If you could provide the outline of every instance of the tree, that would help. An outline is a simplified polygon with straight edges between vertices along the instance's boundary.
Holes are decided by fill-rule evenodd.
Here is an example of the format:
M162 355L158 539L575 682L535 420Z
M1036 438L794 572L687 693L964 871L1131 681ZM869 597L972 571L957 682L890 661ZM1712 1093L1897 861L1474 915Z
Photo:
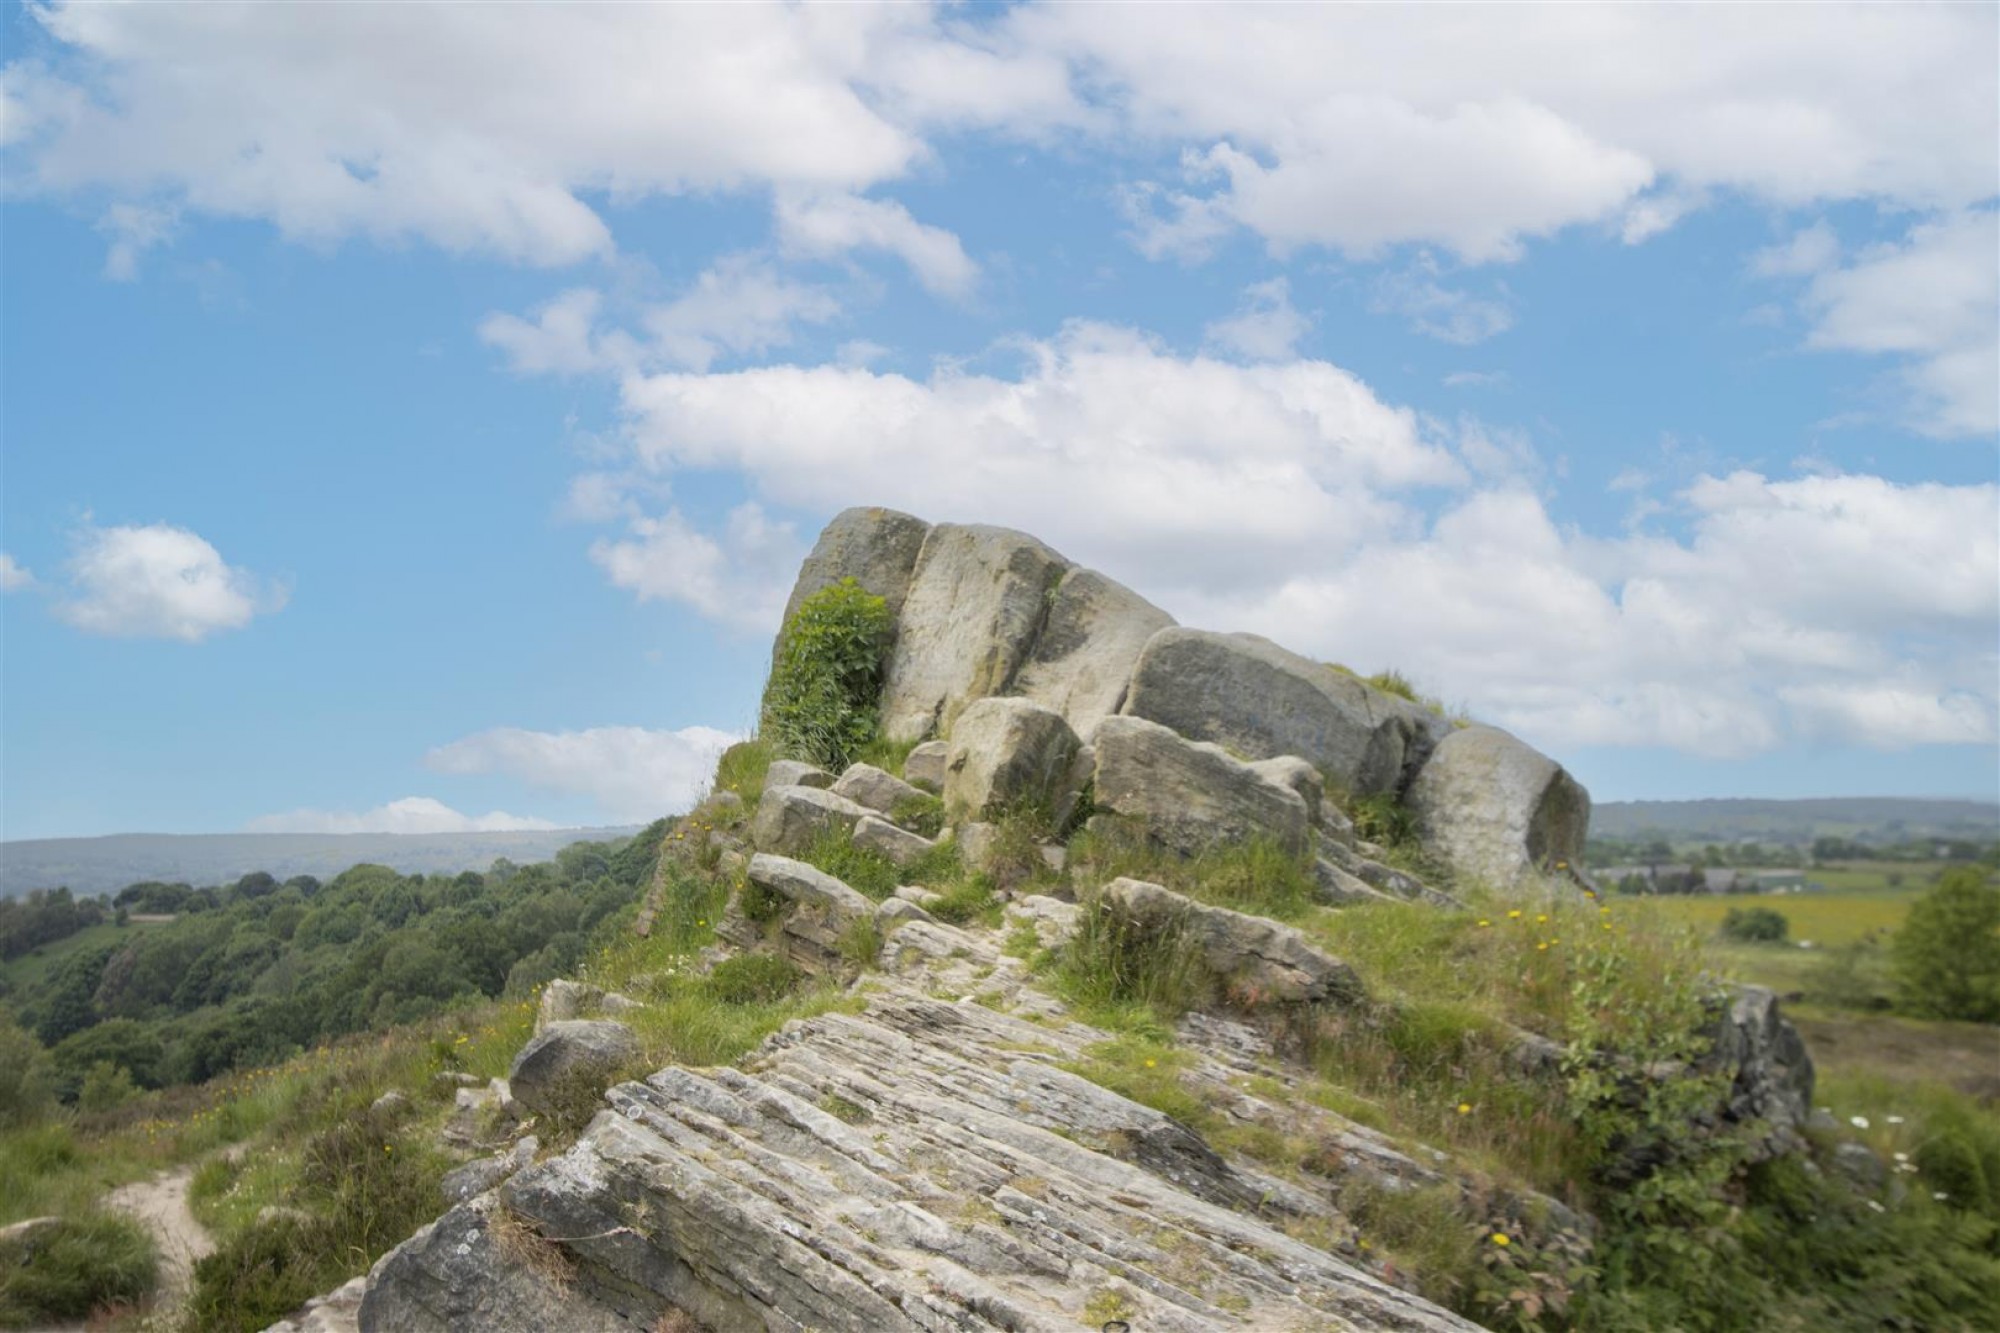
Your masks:
M1919 896L1892 942L1892 957L1899 1004L1905 1011L1923 1017L2000 1023L2000 889L1986 883L1982 869L1962 866L1943 873L1935 887Z

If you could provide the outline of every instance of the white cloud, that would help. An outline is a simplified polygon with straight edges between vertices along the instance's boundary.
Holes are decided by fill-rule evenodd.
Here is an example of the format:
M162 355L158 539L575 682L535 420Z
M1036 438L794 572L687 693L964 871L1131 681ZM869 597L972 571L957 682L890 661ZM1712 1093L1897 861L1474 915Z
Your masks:
M1360 255L1414 241L1478 262L1516 256L1526 240L1578 224L1607 224L1640 241L1723 191L1789 207L1856 198L1915 208L1959 208L1991 196L1996 140L1995 16L1987 6L1694 7L1494 6L1438 14L1418 6L1182 7L1144 24L1117 7L1031 4L984 16L953 6L550 6L522 9L505 24L464 6L112 6L60 2L30 11L55 40L51 57L10 64L1 97L23 187L67 194L106 190L125 203L267 220L302 240L410 239L532 263L569 263L613 247L600 207L663 193L772 190L774 198L830 200L840 244L888 247L948 292L966 271L956 240L860 193L902 177L961 136L988 132L1031 144L1080 142L1146 157L1185 149L1190 170L1181 182L1133 184L1159 205L1151 245L1170 248L1245 226L1279 249L1316 244Z
M924 381L852 367L766 367L727 374L635 376L621 382L635 467L669 481L683 470L737 470L764 503L823 514L850 503L890 504L934 519L995 522L1031 531L1199 625L1263 632L1302 651L1371 669L1394 665L1545 746L1656 745L1721 756L1761 752L1797 737L1834 735L1879 746L1994 739L2000 629L2000 490L1827 473L1780 479L1747 472L1703 476L1635 518L1635 529L1605 538L1557 526L1536 490L1542 470L1527 435L1467 418L1450 428L1382 402L1354 376L1319 360L1247 365L1174 355L1132 332L1079 323L1052 341L1023 344L1024 366L1012 379L941 368ZM797 554L729 533L711 537L675 511L594 552L616 580L646 596L675 597L717 620L769 629L791 579Z
M1814 348L1894 355L1907 361L1901 376L1907 391L1909 416L1916 428L1938 436L1988 435L2000 429L2000 214L1990 209L1960 213L1917 226L1902 244L1873 248L1842 267L1822 269L1812 280L1802 301L1815 322L1807 341Z
M282 609L287 595L284 589L225 563L216 548L193 532L164 524L84 528L77 537L77 548L67 565L68 589L54 607L57 615L80 630L112 636L173 638L192 643L221 630L241 628L256 615Z
M1507 372L1458 371L1447 374L1443 380L1444 386L1452 388L1482 388L1503 387L1511 382L1511 378Z
M1205 326L1205 343L1252 361L1276 361L1293 357L1298 340L1311 330L1312 320L1291 306L1288 281L1282 276L1248 287L1235 314Z
M503 311L490 314L478 325L481 339L502 351L516 373L571 375L675 366L704 370L721 357L763 352L789 343L799 323L823 323L839 316L840 304L824 289L790 279L755 254L724 255L697 276L693 284L673 301L640 307L636 316L643 335L599 327L606 300L601 292L587 288L566 291L538 308L530 320Z
M1817 273L1829 267L1840 255L1840 242L1831 227L1823 219L1795 233L1782 243L1756 252L1751 259L1751 271L1761 277L1803 276Z
M1912 207L1962 206L1991 196L1996 147L1995 15L1984 7L1844 7L1822 10L1656 6L1495 6L1455 9L1446 22L1424 7L1179 8L1170 21L1136 24L1115 6L1028 6L1010 12L1006 31L1026 49L1063 54L1123 135L1190 150L1181 183L1138 188L1162 207L1144 241L1158 251L1199 247L1230 227L1247 227L1278 249L1317 244L1364 256L1396 243L1433 243L1471 262L1511 258L1526 240L1575 224L1616 223L1629 242L1656 234L1719 191L1737 191L1786 207L1840 199L1881 199Z
M417 834L546 830L561 827L549 821L497 811L478 816L464 814L429 797L406 797L360 812L302 809L255 818L244 827L247 833L314 833L337 834L368 833Z
M103 266L104 276L115 281L131 281L137 277L139 258L148 250L166 241L172 234L178 219L176 210L128 203L117 203L108 207L98 224L98 231L112 240Z
M1382 275L1377 282L1371 309L1378 313L1393 313L1405 317L1415 331L1454 345L1469 346L1502 333L1513 325L1513 314L1502 301L1477 297L1465 291L1447 287L1438 281L1440 268L1430 255L1422 255L1407 269Z
M903 205L892 201L868 199L849 194L780 194L775 208L779 243L792 255L814 258L833 258L857 249L884 250L901 258L930 292L958 299L969 296L977 283L979 268L965 253L958 238L949 231L917 222Z
M36 586L37 581L32 572L25 566L20 564L8 553L0 552L0 593L8 593Z
M627 726L556 732L501 728L480 732L429 751L424 762L437 771L455 774L502 774L550 791L589 797L612 822L644 822L688 808L707 787L719 752L742 737L701 725L668 732Z
M657 517L630 510L624 539L598 539L590 549L590 558L603 569L613 585L634 592L641 602L657 600L685 604L711 620L753 632L771 629L780 617L789 582L806 550L790 523L772 522L758 504L746 502L730 512L721 538L713 538L692 527L675 508Z

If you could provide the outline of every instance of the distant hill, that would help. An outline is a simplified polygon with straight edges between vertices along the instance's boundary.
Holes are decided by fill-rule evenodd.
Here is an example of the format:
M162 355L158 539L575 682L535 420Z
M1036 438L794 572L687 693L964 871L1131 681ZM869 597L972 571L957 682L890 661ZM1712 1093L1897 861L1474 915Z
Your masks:
M404 873L453 873L467 869L484 870L498 857L525 864L548 860L562 847L581 841L604 841L636 834L640 826L527 831L423 834L220 834L189 835L129 834L90 838L23 840L0 843L0 898L18 897L38 888L66 886L79 895L94 895L145 880L188 883L198 887L232 882L248 872L263 870L282 880L305 873L326 879L359 862L381 863Z
M1750 841L1805 845L1824 835L1861 842L1887 844L1913 839L1966 839L1983 842L2000 837L2000 804L1985 801L1900 798L1820 798L1788 800L1745 799L1609 802L1594 805L1589 829L1593 838L1624 840L1659 837L1680 845Z

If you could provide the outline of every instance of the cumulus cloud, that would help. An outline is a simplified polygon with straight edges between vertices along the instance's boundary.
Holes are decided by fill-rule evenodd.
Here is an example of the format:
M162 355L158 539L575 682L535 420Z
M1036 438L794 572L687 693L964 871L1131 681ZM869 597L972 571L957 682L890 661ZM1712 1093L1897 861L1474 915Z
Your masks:
M1236 313L1205 326L1205 340L1208 345L1253 361L1276 361L1292 357L1298 340L1311 330L1312 321L1291 305L1288 281L1281 277L1247 287Z
M1955 214L1916 226L1902 243L1870 248L1845 265L1830 268L1831 254L1817 267L1802 302L1814 322L1807 343L1814 348L1891 355L1906 362L1900 376L1907 395L1907 416L1918 429L1937 436L1989 435L2000 429L2000 213L1987 208Z
M549 821L495 811L482 815L467 815L429 797L405 797L368 810L355 812L302 809L255 818L244 827L247 833L314 833L335 834L366 833L414 834L546 830L561 827Z
M8 553L0 552L0 593L17 591L36 586L37 581L31 570L18 562Z
M77 535L75 551L65 568L69 585L54 606L57 615L80 630L109 636L170 638L194 643L218 631L241 628L257 615L282 609L287 597L285 589L225 563L214 546L191 531L162 523L144 526L86 527Z
M126 204L264 219L305 240L414 238L530 263L566 263L611 249L611 229L592 201L688 192L771 190L786 230L807 247L873 246L903 255L934 288L954 292L970 273L956 239L863 192L904 176L950 136L991 133L1029 144L1080 142L1144 158L1186 150L1180 179L1136 183L1154 205L1148 246L1163 252L1246 227L1279 249L1315 244L1361 255L1416 241L1476 262L1512 258L1527 240L1578 224L1603 224L1641 241L1725 190L1785 206L1871 198L1915 208L1965 207L1992 194L1995 15L1984 6L1467 8L1450 17L1404 7L1179 8L1170 22L1134 23L1118 8L1034 3L983 16L940 5L533 7L498 25L479 11L450 6L224 7L51 4L30 11L53 38L53 60L19 59L5 71L6 131L27 189L114 192Z
M1754 754L1802 737L1834 736L1878 746L1995 739L2000 488L1906 483L1827 470L1788 478L1746 471L1703 475L1647 508L1651 518L1603 537L1557 524L1539 490L1545 471L1527 434L1469 418L1447 425L1380 400L1360 379L1322 360L1243 364L1177 354L1129 330L1076 323L1051 340L1021 344L1023 365L1012 377L939 369L923 380L851 366L763 367L725 374L629 376L620 381L633 469L667 482L683 471L739 471L764 505L823 515L850 503L891 504L929 517L1019 526L1135 587L1190 623L1265 633L1302 651L1368 668L1399 666L1447 697L1547 745L1665 746L1708 755ZM762 507L710 535L680 511L637 521L593 552L614 580L644 596L674 598L725 624L771 628L803 543L773 547Z
M627 726L553 732L501 727L474 734L429 751L424 762L439 772L458 774L501 774L546 790L589 797L612 822L641 822L686 809L704 790L722 750L742 737L702 725L670 731Z

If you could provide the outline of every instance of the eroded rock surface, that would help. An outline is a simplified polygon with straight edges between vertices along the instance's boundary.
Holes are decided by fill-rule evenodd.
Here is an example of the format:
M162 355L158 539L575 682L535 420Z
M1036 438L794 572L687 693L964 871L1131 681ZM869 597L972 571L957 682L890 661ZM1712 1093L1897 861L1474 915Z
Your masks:
M1291 853L1302 854L1310 845L1306 803L1293 788L1233 756L1216 744L1191 742L1163 725L1133 717L1106 718L1096 732L1093 800L1099 808L1141 823L1149 837L1190 857L1216 844L1267 837Z
M749 830L755 846L763 851L787 854L804 850L826 832L851 830L859 819L873 812L869 808L828 790L802 786L766 786Z
M1120 711L1133 669L1144 646L1155 633L1174 624L1173 618L1124 586L1091 569L1070 568L1055 589L1046 619L1028 659L1021 667L1013 683L1014 691L1061 714L1078 735L1088 740L1100 721Z
M1588 794L1558 763L1497 728L1473 726L1454 731L1440 741L1409 787L1406 798L1427 848L1459 875L1505 890L1547 875L1561 876L1581 863L1591 809Z
M1068 794L1079 749L1078 737L1059 712L1026 698L986 698L968 705L954 725L944 774L944 802L951 819L983 820L1028 807L1056 813Z
M609 1091L608 1106L570 1152L517 1174L494 1195L456 1210L377 1265L362 1326L398 1330L532 1327L498 1305L535 1313L545 1327L608 1329L683 1308L716 1333L814 1329L829 1333L999 1329L1075 1333L1091 1300L1119 1299L1133 1328L1178 1333L1226 1329L1471 1330L1474 1326L1285 1231L1287 1217L1339 1227L1331 1207L1310 1193L1231 1165L1185 1126L1063 1069L1103 1033L1051 1030L977 1005L946 1003L900 988L874 996L865 1015L831 1015L788 1026L740 1070L668 1070ZM555 1256L510 1263L493 1219L497 1201L519 1215Z

